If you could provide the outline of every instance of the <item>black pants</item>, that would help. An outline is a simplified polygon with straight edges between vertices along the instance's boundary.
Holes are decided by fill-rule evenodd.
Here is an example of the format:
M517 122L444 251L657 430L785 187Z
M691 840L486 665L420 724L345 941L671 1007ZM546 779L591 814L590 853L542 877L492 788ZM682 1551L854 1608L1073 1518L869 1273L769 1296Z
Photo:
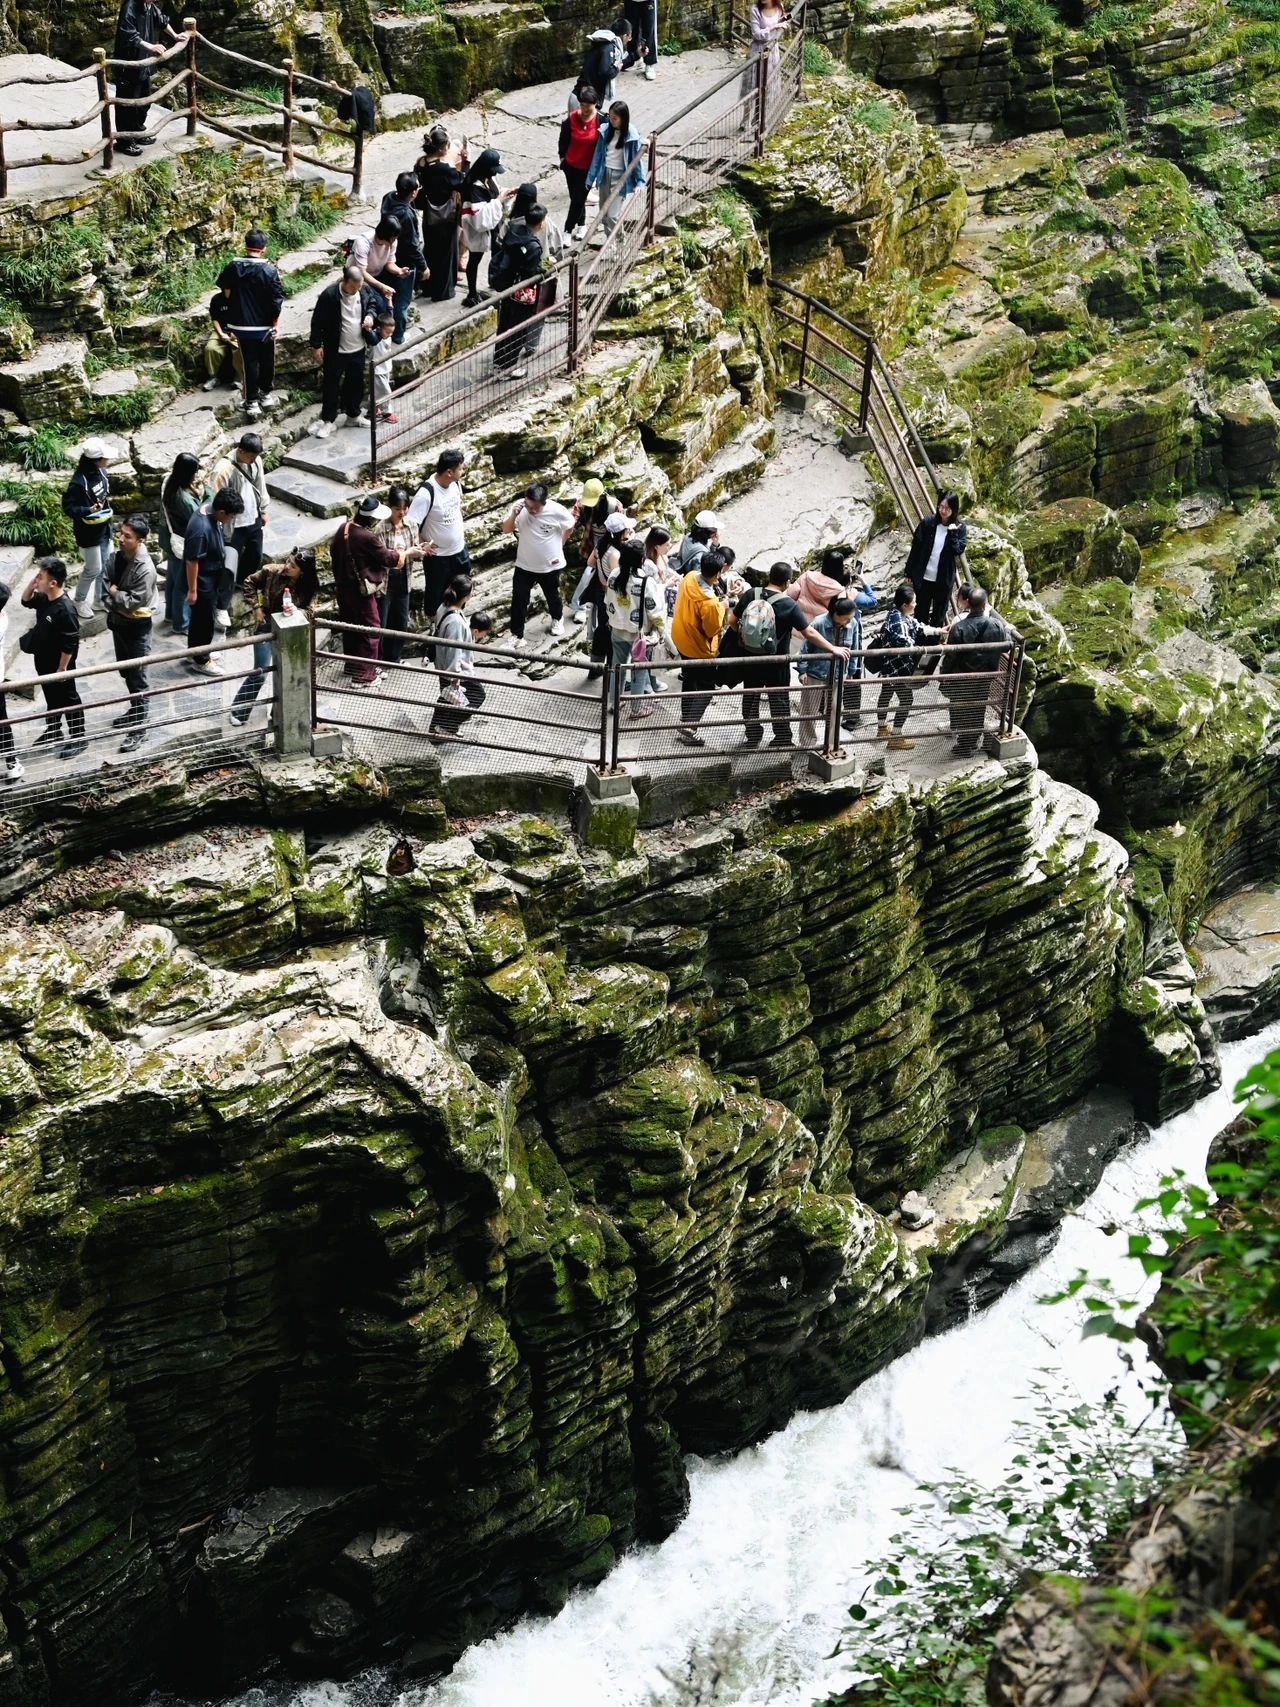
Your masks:
M914 694L912 686L894 679L890 679L882 682L877 705L880 723L884 724L888 708L894 696L898 698L899 706L894 716L894 728L900 731L904 727L913 704Z
M763 734L760 713L761 690L767 691L774 742L789 745L792 741L789 698L790 662L760 664L752 661L744 665L743 683L745 691L742 700L746 742L750 745L759 745Z
M469 250L466 266L467 271L468 295L473 296L479 295L479 270L486 251L481 249Z
M681 670L681 723L695 725L700 722L710 702L717 680L723 679L715 662L710 660L685 661Z
M42 691L50 714L47 719L47 728L55 733L59 731L65 712L68 736L75 741L84 737L85 731L84 715L77 685L74 680L42 684ZM54 673L57 668L56 660L49 673Z
M856 727L860 720L862 703L862 678L858 676L846 676L843 693L842 721L849 727Z
M362 349L348 354L326 351L323 369L321 418L326 422L335 422L340 411L352 417L360 413L363 399L366 352Z
M149 65L144 65L135 70L119 70L116 79L116 99L139 99L150 94L152 83L152 73ZM145 130L149 107L141 104L135 107L115 106L112 110L115 121L115 130L122 140L130 140L126 133L137 133Z
M430 271L429 294L432 301L451 300L455 296L458 265L458 226L456 222L433 226L426 223L424 218L422 246Z
M244 374L244 393L246 404L267 396L274 384L276 347L274 338L270 334L236 333L240 347Z
M562 161L562 170L569 191L569 208L564 227L566 234L586 225L587 178L587 169L572 166Z
M511 618L511 632L514 637L521 638L524 634L531 594L535 587L541 587L553 622L563 615L563 603L558 570L542 573L533 573L517 567L513 572Z
M429 727L430 731L457 734L465 723L482 707L486 699L485 686L469 677L441 677L440 691L443 695L453 683L460 680L470 710L437 702Z
M145 658L150 654L152 646L152 622L150 618L134 619L125 617L109 622L116 662ZM141 667L122 671L124 684L133 698L127 714L131 722L141 722L147 719L149 701L141 696L146 692L148 685L147 669Z
M657 9L655 0L625 0L625 16L631 27L631 43L625 63L630 65L643 58L647 64L656 65L657 57Z
M424 591L421 597L423 610L428 621L433 623L443 602L445 591L450 581L459 575L469 575L471 571L471 560L465 547L461 552L446 554L437 553L423 559L424 581Z
M7 758L14 752L15 744L13 731L7 721L8 714L5 695L0 694L0 754Z
M914 582L917 598L916 619L928 626L941 627L946 625L950 601L951 587L949 582L939 579L931 583L923 580Z
M967 681L963 673L957 672L942 678L948 698L950 728L956 739L956 744L970 751L975 751L983 731L991 681L987 679Z
M537 339L533 332L540 333L540 326L532 331L522 330L538 311L536 302L527 304L516 303L505 297L499 305L498 336L494 359L495 371L505 371L517 366L528 348L536 348Z
M258 521L247 527L235 527L231 542L238 555L237 567L235 572L237 585L242 585L248 575L254 573L262 567L264 548L264 532L262 522Z
M380 624L383 628L406 630L409 622L408 571L404 568L389 570L383 593L378 598ZM399 663L403 657L404 640L397 635L384 635L381 640L380 655L383 662Z
M187 633L188 649L210 645L214 635L214 618L217 582L214 577L201 576L197 583L197 600L194 606L190 606L190 619Z

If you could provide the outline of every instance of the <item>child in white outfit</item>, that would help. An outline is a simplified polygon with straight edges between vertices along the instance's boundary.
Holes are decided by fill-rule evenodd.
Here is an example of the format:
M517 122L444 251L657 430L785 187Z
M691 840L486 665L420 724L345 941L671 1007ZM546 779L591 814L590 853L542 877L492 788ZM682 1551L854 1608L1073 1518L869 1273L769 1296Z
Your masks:
M392 370L393 338L395 329L394 316L391 310L379 311L377 319L378 338L372 347L374 386L374 401L378 420L394 424L398 419L389 407L392 388Z

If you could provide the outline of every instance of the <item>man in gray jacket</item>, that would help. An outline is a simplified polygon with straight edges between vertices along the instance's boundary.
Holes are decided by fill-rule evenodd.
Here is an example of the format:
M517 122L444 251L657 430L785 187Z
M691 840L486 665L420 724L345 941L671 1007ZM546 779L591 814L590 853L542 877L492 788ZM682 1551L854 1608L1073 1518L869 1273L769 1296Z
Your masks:
M145 515L135 514L120 526L118 549L109 558L105 572L106 589L104 599L117 662L146 658L151 652L153 606L156 598L157 576L146 542L150 525ZM132 699L125 712L113 720L113 725L128 731L120 751L131 752L145 741L149 702L144 696L149 682L144 666L123 670L122 675Z

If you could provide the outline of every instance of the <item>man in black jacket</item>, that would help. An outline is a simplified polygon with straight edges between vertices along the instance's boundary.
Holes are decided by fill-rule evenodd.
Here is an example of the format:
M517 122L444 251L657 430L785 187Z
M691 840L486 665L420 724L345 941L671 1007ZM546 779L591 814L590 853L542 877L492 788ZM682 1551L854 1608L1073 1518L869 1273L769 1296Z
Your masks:
M114 48L114 58L139 62L127 69L118 69L115 80L117 100L140 100L151 94L152 62L163 54L162 37L178 39L167 18L153 0L123 0L117 23ZM114 106L113 111L118 151L127 155L140 155L143 146L153 144L156 137L145 134L148 105Z
M277 268L266 258L267 238L264 232L254 228L245 238L245 255L228 262L216 281L228 301L227 328L235 337L241 350L244 376L244 397L248 416L256 419L264 408L278 401L271 389L274 382L275 346L278 319L286 296Z
M929 626L943 627L948 619L951 592L957 578L958 562L967 546L967 526L959 520L959 497L954 491L946 491L940 495L934 513L922 519L915 529L904 573L916 591L918 620Z
M523 290L502 296L499 306L494 363L495 376L516 380L526 377L525 357L536 349L541 330L540 324L527 332L521 329L538 313L537 282L542 276L543 245L541 238L547 212L541 205L534 205L524 218L511 220L499 252L501 290L517 283L526 286Z
M323 363L323 400L320 420L309 430L318 438L330 437L340 409L345 412L347 426L368 426L368 417L362 410L366 353L382 305L380 295L365 283L364 269L353 263L345 265L342 278L326 287L317 300L312 313L310 339L314 359Z
M415 206L419 191L418 179L412 171L398 175L394 191L387 192L381 203L380 214L382 218L394 218L399 226L395 264L406 271L394 281L393 306L396 318L393 342L398 345L404 342L409 308L412 303L416 282L429 276L428 264L421 245L418 217Z
M975 584L969 589L968 614L950 626L939 672L941 690L948 699L950 727L956 739L951 753L965 758L975 752L983 730L986 709L996 673L1005 661L1008 654L994 650L995 643L1007 644L1010 638L1006 624L989 610L987 592ZM992 650L976 651L952 650L990 643Z
M20 602L36 613L34 627L21 637L20 648L32 655L37 677L46 677L75 669L78 652L80 623L75 604L65 590L67 571L65 563L57 557L39 558L32 586ZM61 740L62 717L66 716L69 740L62 745L58 756L69 760L86 749L84 714L75 679L62 682L41 682L41 687L49 713L44 731L34 742L39 747Z

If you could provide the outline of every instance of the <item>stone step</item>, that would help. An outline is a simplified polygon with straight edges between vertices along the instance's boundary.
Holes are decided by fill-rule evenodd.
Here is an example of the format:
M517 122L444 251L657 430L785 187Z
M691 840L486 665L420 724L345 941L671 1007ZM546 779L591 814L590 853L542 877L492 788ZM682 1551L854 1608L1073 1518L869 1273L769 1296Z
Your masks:
M355 487L367 477L371 464L369 429L339 426L330 439L320 440L309 436L299 439L285 454L282 465Z
M361 493L345 480L317 473L308 468L296 466L287 460L266 476L267 489L272 496L311 516L326 518L349 514L353 504Z
M278 562L291 550L302 547L313 547L330 540L335 530L333 518L329 516L318 516L274 495L269 508L264 543L267 559ZM356 494L350 493L353 502Z

